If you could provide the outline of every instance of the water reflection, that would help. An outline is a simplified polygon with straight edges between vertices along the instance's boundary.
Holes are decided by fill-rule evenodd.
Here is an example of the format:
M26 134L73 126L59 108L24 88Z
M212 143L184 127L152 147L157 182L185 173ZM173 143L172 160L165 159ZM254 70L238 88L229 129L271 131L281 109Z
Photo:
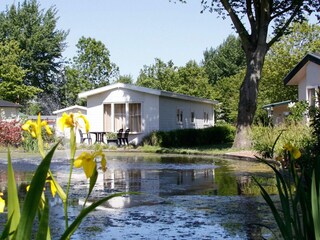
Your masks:
M74 239L103 239L107 237L115 239L192 239L196 238L205 239L255 239L268 238L270 233L256 223L274 226L270 223L271 215L269 209L258 195L260 190L252 183L252 175L259 176L267 185L274 179L265 177L265 169L257 167L256 163L245 164L224 160L210 158L149 155L121 155L112 156L109 154L107 165L108 169L103 175L100 170L96 186L91 201L108 195L115 192L141 192L141 195L126 195L112 199L88 217L75 234ZM69 211L69 215L72 219L79 213L82 199L85 197L88 186L88 182L81 169L75 169L72 180L71 199ZM32 174L39 162L28 159L20 160L14 163L15 175L19 184L21 196L25 190L25 186L31 181ZM62 203L57 197L50 200L50 210L53 221L52 225L53 239L59 238L53 234L61 233L64 228ZM55 159L51 168L60 183L66 184L68 173L68 163L63 159ZM0 164L0 186L3 192L6 186L6 164ZM23 171L24 163L28 167Z

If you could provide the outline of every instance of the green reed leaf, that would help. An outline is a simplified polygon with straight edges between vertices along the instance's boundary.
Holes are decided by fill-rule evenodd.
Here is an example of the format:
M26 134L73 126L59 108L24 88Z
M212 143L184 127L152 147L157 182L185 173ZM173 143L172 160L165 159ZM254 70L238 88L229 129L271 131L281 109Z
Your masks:
M49 229L49 210L48 199L46 198L43 211L42 212L41 216L38 230L36 238L36 240L51 239Z
M49 169L54 152L57 147L59 143L59 141L48 153L42 161L38 167L32 179L29 190L26 196L23 207L20 222L15 235L16 239L31 239L31 235L33 224L39 204Z
M10 233L15 231L16 230L20 220L20 207L16 183L13 169L12 164L10 151L8 148L8 157L7 155L8 163L8 206L7 204L8 212L8 219L12 218L11 219L11 222L9 231Z

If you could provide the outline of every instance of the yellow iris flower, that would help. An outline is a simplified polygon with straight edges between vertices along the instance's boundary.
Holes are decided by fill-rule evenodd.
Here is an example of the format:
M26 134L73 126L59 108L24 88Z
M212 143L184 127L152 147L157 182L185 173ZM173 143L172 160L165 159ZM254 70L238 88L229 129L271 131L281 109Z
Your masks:
M83 167L83 169L85 173L87 178L89 178L93 175L95 167L96 167L96 163L94 160L94 155L86 152L82 152L79 157L75 159L74 164L75 167L78 168Z
M5 212L4 211L5 205L5 201L4 198L3 200L1 196L3 196L3 193L0 192L0 214L1 213Z
M81 120L84 122L85 126L84 125L86 132L89 132L89 127L90 129L89 123L87 119L83 114L79 113L74 113L66 114L68 113L63 113L62 117L59 119L58 124L59 128L63 131L64 131L64 128L71 128L78 127L82 128Z
M301 157L301 153L299 149L295 147L290 144L285 144L283 148L291 153L293 158L296 159L300 158Z
M38 138L36 137L41 136L41 127L44 127L48 135L52 135L52 132L49 125L48 125L47 121L41 121L41 118L39 113L38 117L38 121L37 122L35 121L29 120L24 124L22 125L22 129L25 131L29 132L32 136L34 138Z
M55 185L53 180L51 179L50 175L48 175L46 181L46 183L50 183L51 195L52 193L53 198L54 198L57 192L57 189ZM29 184L26 188L27 191L29 191L30 186ZM45 191L45 188L42 190Z
M87 178L89 178L93 175L94 171L96 168L96 163L95 159L98 157L101 157L101 165L104 172L106 169L106 160L105 156L102 152L101 150L93 153L83 152L75 159L74 163L74 167L78 168L83 167L83 169Z

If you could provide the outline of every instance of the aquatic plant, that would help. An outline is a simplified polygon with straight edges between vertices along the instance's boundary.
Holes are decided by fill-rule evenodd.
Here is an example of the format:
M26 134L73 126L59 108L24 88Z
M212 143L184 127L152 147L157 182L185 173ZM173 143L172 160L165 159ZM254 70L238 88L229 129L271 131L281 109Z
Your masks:
M21 128L30 134L33 138L37 139L38 148L42 159L32 178L31 182L27 189L27 193L21 211L19 201L17 189L11 159L10 151L8 148L8 163L7 212L8 219L1 235L0 239L30 239L34 230L34 222L37 215L39 219L38 229L36 231L36 239L51 239L49 225L49 208L48 201L43 193L45 184L49 183L53 197L58 194L62 201L64 206L65 231L62 234L60 239L69 239L79 226L81 222L90 212L103 203L114 197L123 195L123 193L112 194L97 201L86 207L87 201L95 185L98 176L97 163L98 158L101 158L101 167L104 172L106 169L106 159L104 154L101 150L91 153L82 153L79 157L75 158L76 150L76 133L77 128L84 127L87 132L89 131L89 123L84 115L76 113L64 114L58 123L61 129L70 128L70 168L68 181L66 190L65 192L55 178L50 169L51 160L57 147L61 143L58 141L47 154L45 153L43 141L42 130L45 129L47 134L52 134L51 130L46 121L42 121L39 113L37 121L27 121ZM79 215L69 225L68 218L68 202L71 179L73 167L83 167L84 172L89 181L89 187L87 195ZM0 196L0 211L4 211L4 200Z
M278 169L274 164L263 159L259 159L269 166L274 171L276 180L276 185L278 192L280 207L271 197L263 186L254 178L255 181L260 188L262 195L272 212L275 220L284 239L313 239L320 240L320 159L318 158L314 163L312 172L312 179L310 175L310 169L305 169L303 165L299 164L298 159L300 158L301 154L299 150L290 144L286 144L283 148L284 154L280 157L282 164L282 168Z

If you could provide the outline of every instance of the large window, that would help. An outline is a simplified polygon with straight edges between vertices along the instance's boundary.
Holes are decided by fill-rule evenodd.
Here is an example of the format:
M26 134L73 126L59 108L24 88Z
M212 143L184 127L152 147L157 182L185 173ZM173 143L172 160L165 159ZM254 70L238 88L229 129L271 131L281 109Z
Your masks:
M126 126L126 117L125 104L114 104L114 123L115 131L117 131L122 128L123 130Z
M125 129L129 128L131 133L132 132L141 132L141 123L142 119L141 114L141 104L139 103L127 103L123 104L105 104L104 107L104 127L105 131L112 132L116 132L120 129L123 129L125 132Z
M111 105L112 104L105 104L104 107L104 113L105 119L104 123L105 125L104 127L105 131L109 132L113 132L112 126L111 121L112 123Z
M141 104L139 103L132 103L134 104L129 104L129 127L131 132L141 132Z

